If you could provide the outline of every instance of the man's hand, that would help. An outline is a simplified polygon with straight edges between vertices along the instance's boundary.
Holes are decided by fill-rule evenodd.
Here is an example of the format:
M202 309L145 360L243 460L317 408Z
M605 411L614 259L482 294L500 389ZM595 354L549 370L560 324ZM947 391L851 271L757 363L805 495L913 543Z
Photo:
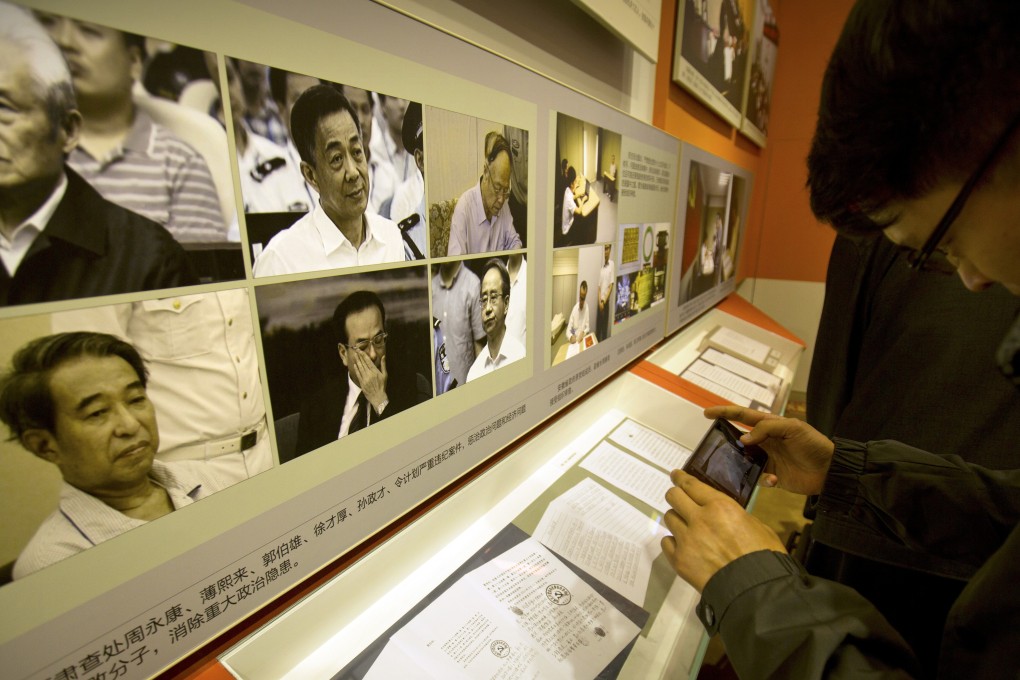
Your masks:
M731 498L680 470L675 470L670 474L675 486L666 493L666 499L671 507L664 517L666 528L673 534L661 540L662 550L677 574L700 592L715 573L731 562L744 555L761 550L786 551L782 542L772 530L759 520L749 514Z
M357 349L351 348L348 353L350 358L348 365L355 381L361 388L366 397L377 413L380 406L388 402L386 390L388 374L386 368L386 357L382 358L381 367L377 367L365 352Z
M821 493L824 482L834 451L834 445L832 441L803 421L766 414L737 406L716 406L705 410L704 415L709 418L723 418L752 426L752 430L741 437L743 443L760 445L770 456L765 472L760 479L762 486L779 487L797 493L808 495Z

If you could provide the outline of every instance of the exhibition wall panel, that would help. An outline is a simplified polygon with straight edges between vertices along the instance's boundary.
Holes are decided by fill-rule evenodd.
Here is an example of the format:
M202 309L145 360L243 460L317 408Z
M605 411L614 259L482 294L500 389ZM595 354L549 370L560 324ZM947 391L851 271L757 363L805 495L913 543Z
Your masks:
M179 260L181 275L120 287L76 287L68 294L12 299L0 311L3 363L31 341L70 332L112 334L137 347L151 374L147 397L136 379L84 394L76 405L107 397L118 414L137 408L148 437L130 436L131 477L170 501L185 470L192 476L186 500L102 531L57 556L21 562L14 581L0 587L0 608L13 613L0 621L0 664L8 678L145 677L168 666L294 587L534 428L637 357L664 336L670 246L683 240L676 227L679 144L675 138L548 79L373 2L240 3L227 0L81 3L42 0L28 4L68 58L88 128L109 110L89 108L88 65L65 36L95 33L118 39L135 89L135 113L150 99L153 121L196 117L219 133L210 155L227 160L233 182L204 185L223 231L202 240L168 222L143 227L166 251L136 245L131 224L111 237L134 265L151 255L154 267ZM595 272L606 246L616 253L616 311L604 339L553 367L553 221L557 116L583 121L582 128L606 131L585 144L587 189L597 200L590 237L573 245L575 269ZM50 449L5 443L3 510L19 525L2 539L9 562L32 541L48 549L47 534L35 530L46 517L68 516L67 493L108 517L121 515L61 466L56 476ZM175 44L189 49L182 91L156 87L146 79ZM102 356L108 375L142 376L125 358ZM204 431L198 423L229 412L236 422L226 431ZM66 273L58 267L21 270L32 281ZM619 284L625 278L641 291L620 308ZM400 180L390 197L377 195L388 171ZM407 213L396 209L399 187L413 192ZM95 138L83 137L83 152L104 159ZM91 191L69 170L69 193ZM124 32L143 37L142 47L132 47ZM218 465L232 456L240 468Z

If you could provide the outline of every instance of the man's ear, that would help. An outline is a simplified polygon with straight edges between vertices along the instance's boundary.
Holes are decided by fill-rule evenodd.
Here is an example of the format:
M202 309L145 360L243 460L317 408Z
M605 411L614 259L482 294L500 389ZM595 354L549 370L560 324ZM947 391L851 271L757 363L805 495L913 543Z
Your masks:
M65 157L78 146L82 121L82 117L79 111L75 109L70 109L64 116L60 123L57 133L61 138L61 147Z
M321 193L316 179L314 167L305 161L300 161L300 170L302 175L305 180L317 193Z
M349 365L348 364L347 353L348 349L344 343L338 343L338 353L345 367Z
M19 439L22 446L37 456L52 463L56 463L57 454L56 441L54 435L47 430L40 428L32 428L23 432Z

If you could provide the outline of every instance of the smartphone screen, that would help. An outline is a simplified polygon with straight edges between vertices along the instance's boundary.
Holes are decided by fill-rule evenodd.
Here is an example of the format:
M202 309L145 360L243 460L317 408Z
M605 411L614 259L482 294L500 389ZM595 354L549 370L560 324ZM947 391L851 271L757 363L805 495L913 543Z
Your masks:
M741 506L746 507L759 477L764 470L767 459L767 452L755 445L745 445L739 441L741 432L726 420L717 419L682 469L686 472L735 499Z

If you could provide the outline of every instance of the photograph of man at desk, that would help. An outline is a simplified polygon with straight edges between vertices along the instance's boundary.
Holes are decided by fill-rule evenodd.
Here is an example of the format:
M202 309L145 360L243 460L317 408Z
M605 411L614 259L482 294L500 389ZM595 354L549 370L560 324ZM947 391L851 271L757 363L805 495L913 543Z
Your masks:
M557 119L556 156L559 160L553 174L555 179L553 219L554 247L567 247L611 241L615 232L617 217L617 157L620 153L622 137L616 133L559 113Z

